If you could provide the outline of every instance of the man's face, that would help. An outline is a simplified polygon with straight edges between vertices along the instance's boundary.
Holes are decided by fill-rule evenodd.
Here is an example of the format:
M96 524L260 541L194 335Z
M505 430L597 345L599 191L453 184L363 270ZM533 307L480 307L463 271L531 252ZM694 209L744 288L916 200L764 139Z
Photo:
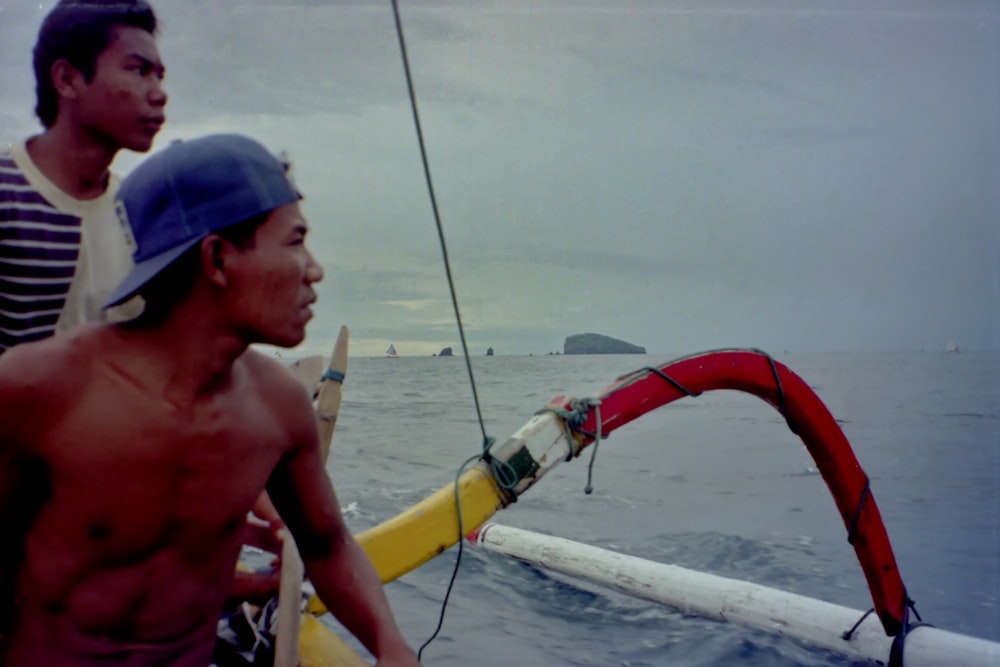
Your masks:
M316 295L312 285L323 278L323 270L305 247L305 238L308 227L297 203L291 203L274 210L266 221L256 231L253 243L243 250L237 250L231 269L230 314L238 324L246 329L248 340L292 348L304 340L306 325L313 315L310 305L316 301Z
M75 109L76 120L85 132L96 138L113 150L124 148L140 152L148 151L165 118L164 109L168 98L161 85L165 72L153 35L139 28L119 27L114 30L110 45L97 57L93 79L83 84Z

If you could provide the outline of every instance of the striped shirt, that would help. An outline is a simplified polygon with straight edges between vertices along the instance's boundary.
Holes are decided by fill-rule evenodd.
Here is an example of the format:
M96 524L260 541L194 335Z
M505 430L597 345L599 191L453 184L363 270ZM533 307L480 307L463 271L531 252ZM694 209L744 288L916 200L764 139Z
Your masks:
M119 181L113 177L107 191L95 200L76 200L60 190L36 168L22 143L0 153L0 351L17 344L41 339L82 322L108 319L101 309L105 298L131 268L130 252L115 217L113 200Z

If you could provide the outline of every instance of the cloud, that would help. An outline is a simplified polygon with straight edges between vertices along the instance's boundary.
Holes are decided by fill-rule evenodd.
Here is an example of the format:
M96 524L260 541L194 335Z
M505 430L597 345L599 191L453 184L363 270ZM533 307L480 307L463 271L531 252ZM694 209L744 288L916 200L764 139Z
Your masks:
M565 3L426 1L404 3L402 15L422 129L458 300L472 346L505 354L554 352L571 332L596 331L635 342L654 352L682 352L722 345L756 345L773 349L938 349L952 337L966 350L1000 345L999 228L1000 135L997 130L1000 21L995 3L892 2L765 0L697 3L575 1ZM381 355L391 339L403 354L428 354L459 343L440 242L425 179L392 14L385 2L249 1L237 6L172 0L156 4L162 20L161 50L167 65L168 124L157 142L221 131L244 132L291 156L311 227L308 244L326 269L318 312L302 350L326 354L341 323L352 326L352 354ZM0 68L23 82L0 93L0 132L21 134L34 129L27 51L41 14L20 6L3 12ZM115 167L126 172L143 157L123 153Z

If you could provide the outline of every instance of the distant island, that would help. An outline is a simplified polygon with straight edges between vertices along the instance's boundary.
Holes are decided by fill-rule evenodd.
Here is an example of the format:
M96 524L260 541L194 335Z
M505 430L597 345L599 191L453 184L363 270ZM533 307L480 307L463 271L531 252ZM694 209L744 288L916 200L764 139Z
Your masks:
M569 335L565 340L563 354L646 354L645 348L608 336L592 333Z

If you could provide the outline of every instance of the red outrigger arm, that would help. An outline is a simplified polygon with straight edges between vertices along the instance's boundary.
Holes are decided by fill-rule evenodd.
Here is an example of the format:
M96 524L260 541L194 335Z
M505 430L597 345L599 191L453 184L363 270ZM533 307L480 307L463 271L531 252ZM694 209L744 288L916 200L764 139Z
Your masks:
M599 412L591 407L584 422L575 431L582 442L577 454L598 435L597 414L601 417L600 436L605 437L617 428L659 407L681 398L711 390L739 390L759 397L779 410L794 432L800 436L831 491L867 580L876 611L887 634L894 637L905 627L908 599L881 516L869 489L869 479L861 467L840 427L816 394L799 376L763 352L743 349L714 351L683 358L656 368L645 368L620 378L603 389L596 398L600 400ZM549 404L571 410L572 401L565 396L557 396Z

